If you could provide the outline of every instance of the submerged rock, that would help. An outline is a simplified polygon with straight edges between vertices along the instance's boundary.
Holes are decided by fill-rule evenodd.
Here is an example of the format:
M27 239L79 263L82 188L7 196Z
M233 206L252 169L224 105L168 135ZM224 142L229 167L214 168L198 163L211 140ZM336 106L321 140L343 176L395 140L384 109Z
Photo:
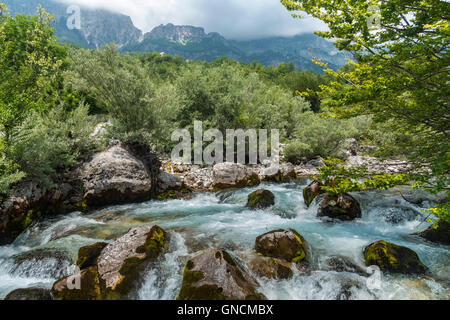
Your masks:
M431 227L421 233L420 232L420 236L430 241L450 245L450 223L442 220L438 222L438 224L436 228Z
M356 273L360 275L367 275L367 272L364 270L353 261L349 258L341 256L336 256L329 258L326 262L326 270L330 270L338 272L343 272Z
M182 286L177 299L180 300L265 300L264 296L256 290L257 284L243 269L239 267L230 255L226 251L219 249L209 249L187 262L184 272Z
M287 279L292 278L293 274L293 269L291 263L281 259L265 257L261 256L258 256L251 260L249 267L254 273L260 277L263 277L271 279Z
M145 200L150 199L152 187L151 178L143 162L135 157L123 147L119 144L111 147L105 151L95 154L91 160L83 164L78 170L79 178L82 182L85 192L83 197L88 205L93 206L98 206Z
M106 299L118 300L126 297L135 284L135 282L139 277L139 272L149 260L156 259L167 247L167 235L165 231L158 226L154 225L152 226L144 226L131 229L127 234L106 246L102 251L97 261L99 277L101 282L104 286Z
M288 230L278 230L272 231L258 237L256 238L255 247L256 252L262 254L263 256L283 259L289 262L298 263L302 261L306 258L306 243L302 236L298 234L295 230L290 229Z
M104 298L101 285L99 278L97 267L89 267L89 268L82 270L79 274L63 278L54 283L51 291L55 300L103 300Z
M53 300L50 289L40 288L25 288L23 289L17 289L11 292L6 296L4 300L14 300L19 301L17 300L40 301L44 301Z
M334 219L338 219L344 221L350 221L359 218L361 218L362 214L360 206L356 199L346 193L342 193L336 196L325 195L319 205L318 213L317 217L329 217Z
M247 207L251 208L252 209L263 209L275 205L275 198L274 194L270 191L261 189L254 192L249 195L248 198Z
M303 191L303 196L306 206L310 206L314 199L319 195L325 193L320 188L324 185L320 182L315 180L316 181L311 182Z
M100 255L102 251L108 244L103 242L98 242L92 245L81 247L78 252L78 256L77 265L80 269L82 269L97 265L97 259Z
M426 272L426 268L420 260L417 254L411 249L397 245L384 241L378 241L366 247L364 251L365 264L368 266L376 265L383 271L395 273L414 274L421 274Z

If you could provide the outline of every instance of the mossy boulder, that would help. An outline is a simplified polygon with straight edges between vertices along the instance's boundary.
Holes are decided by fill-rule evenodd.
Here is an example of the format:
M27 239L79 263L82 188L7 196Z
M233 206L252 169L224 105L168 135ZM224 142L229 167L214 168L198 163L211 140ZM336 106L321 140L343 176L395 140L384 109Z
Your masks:
M263 209L275 205L275 195L270 191L261 189L254 192L249 195L248 198L247 207L248 207L252 209Z
M196 257L187 261L183 276L183 282L177 300L264 300L265 298L262 294L257 291L257 284L235 261L225 250L217 249L208 249Z
M320 217L327 217L344 221L350 221L359 218L361 218L362 214L360 206L356 199L350 195L346 193L342 193L337 195L325 195L320 203L317 216Z
M411 249L394 244L384 241L378 241L372 244L371 244L365 248L364 252L365 264L368 266L376 265L383 271L394 273L413 274L422 274L426 272L426 268L420 260L417 254Z
M108 244L103 242L98 242L92 245L81 247L78 252L77 266L81 269L84 269L92 266L96 266L97 264L97 259L100 255L102 251Z
M251 260L249 266L252 271L260 277L263 277L271 279L288 279L293 277L293 271L292 264L286 261L281 259L258 256Z
M298 263L303 261L306 257L306 243L302 236L292 229L286 230L278 230L272 231L258 237L255 242L255 249L257 253L267 257L283 259L289 262Z
M168 247L168 240L166 232L158 226L155 225L151 226L144 226L133 228L126 234L112 243L108 244L102 251L97 260L100 281L105 293L106 299L115 300L126 299L128 294L133 290L141 272L148 262L157 258Z
M34 301L32 300L39 301L46 301L53 300L53 298L49 289L41 288L26 288L22 289L17 289L11 292L6 296L4 300L21 300Z
M97 267L89 267L89 268L82 270L79 275L79 287L77 287L77 281L76 279L77 275L72 276L63 278L59 280L54 283L51 291L53 296L55 300L100 300L104 299L104 298L99 278Z
M450 245L450 223L442 220L440 221L439 221L436 227L431 227L421 233L420 232L420 236L430 241L444 244L449 245Z
M315 198L319 195L324 193L325 192L320 189L324 185L320 182L315 180L316 181L311 182L303 191L303 196L305 204L309 207Z

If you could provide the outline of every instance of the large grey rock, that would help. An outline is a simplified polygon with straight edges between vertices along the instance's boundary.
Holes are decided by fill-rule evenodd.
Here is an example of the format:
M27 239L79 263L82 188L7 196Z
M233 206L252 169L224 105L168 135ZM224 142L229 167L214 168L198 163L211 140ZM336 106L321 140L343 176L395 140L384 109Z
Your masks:
M221 189L237 187L241 187L254 186L259 184L260 180L258 174L252 169L248 167L241 164L233 163L225 162L227 163L216 164L213 168L213 185L212 185L214 189Z
M258 173L261 180L262 181L284 182L288 182L297 178L297 174L294 166L290 163L282 164L270 163L270 165L266 167L261 168Z
M95 154L90 161L83 164L78 170L79 176L84 188L84 198L87 204L91 206L97 206L144 200L150 199L152 186L151 179L142 161L130 154L125 148L119 144L109 148L105 151Z
M112 243L108 244L103 250L97 260L98 271L100 280L104 285L105 294L108 299L122 299L129 293L139 276L139 272L144 265L150 260L157 258L166 248L167 244L167 236L164 230L154 224L153 226L144 226L133 228L126 234Z
M226 251L219 249L209 249L187 262L184 274L182 286L177 300L262 300L266 298L256 290L257 284L248 273L243 270Z

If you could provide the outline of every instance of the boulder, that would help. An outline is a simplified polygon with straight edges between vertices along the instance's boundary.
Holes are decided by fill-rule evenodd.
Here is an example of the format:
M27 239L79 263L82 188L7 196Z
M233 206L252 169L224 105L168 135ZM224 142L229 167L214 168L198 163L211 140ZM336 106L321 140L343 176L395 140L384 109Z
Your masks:
M364 252L365 264L368 266L376 265L383 271L394 273L415 274L422 274L426 272L426 268L420 260L417 254L411 249L397 245L384 241L378 241L371 244L365 248Z
M78 256L77 265L80 269L83 269L97 265L97 259L100 255L102 251L108 244L103 242L97 242L97 243L87 246L81 247L78 252Z
M254 273L260 277L263 277L271 279L287 279L292 278L293 274L293 269L291 263L281 259L265 257L261 256L258 256L250 261L249 267Z
M294 180L298 178L295 168L291 163L282 164L282 165L274 163L270 163L269 167L264 167L259 170L259 176L261 181L282 182L288 182Z
M87 162L82 165L77 171L85 192L83 197L88 206L99 206L147 200L151 197L152 184L151 178L143 162L134 156L126 149L122 145L117 144L102 152L96 154Z
M101 285L99 278L97 267L89 267L89 268L82 270L79 274L63 278L54 283L51 291L55 300L103 300L104 298ZM79 281L79 288L77 285L77 281ZM77 276L79 280L76 279Z
M334 256L326 260L326 263L325 270L327 270L339 272L344 272L355 273L363 276L367 276L367 272L353 261L347 257L339 256Z
M442 220L440 220L436 228L431 227L421 233L420 232L420 236L430 241L450 245L450 223Z
M254 192L249 195L248 198L247 207L248 207L252 209L263 209L275 205L275 198L274 194L270 191L261 189Z
M171 174L164 172L160 172L157 181L158 181L157 186L158 196L156 197L160 200L172 199L183 198L188 198L191 194L191 190L185 186L182 179Z
M289 262L298 263L303 261L306 257L306 243L302 236L298 234L295 230L290 229L286 230L278 230L272 231L258 237L256 238L255 247L256 252L264 256L269 257L283 259Z
M221 163L214 165L212 173L213 177L213 181L212 185L213 189L218 190L229 188L235 188L250 187L255 186L260 184L260 179L257 173L251 169L241 164L233 163Z
M4 300L13 300L17 301L21 300L34 301L46 301L53 300L50 289L40 288L25 288L23 289L17 289L11 292L6 296Z
M226 251L219 249L208 249L196 257L187 261L184 272L182 285L177 300L265 300L264 296L256 290L257 284L233 259Z
M315 198L319 195L324 193L325 192L320 189L324 185L320 182L315 180L314 181L310 183L307 187L303 189L303 196L305 204L309 207Z
M117 300L126 298L129 293L132 289L139 277L139 273L146 265L150 261L157 258L167 247L168 243L166 232L158 226L154 225L152 226L144 226L133 228L126 234L112 243L108 244L102 251L97 260L98 270L100 281L104 290L106 299Z
M319 159L314 159L309 161L305 164L308 166L317 167L322 167L326 166L326 165L323 160Z
M357 218L361 218L362 214L360 206L358 202L353 197L346 193L342 193L336 196L325 195L319 205L317 217L327 217L344 221L349 221L353 220Z
M43 216L55 214L77 209L77 204L73 204L65 201L73 194L73 189L69 184L65 183L61 184L50 190L40 186L36 181L25 181L18 184L10 196L3 199L0 196L0 245L10 244L24 231L34 222Z

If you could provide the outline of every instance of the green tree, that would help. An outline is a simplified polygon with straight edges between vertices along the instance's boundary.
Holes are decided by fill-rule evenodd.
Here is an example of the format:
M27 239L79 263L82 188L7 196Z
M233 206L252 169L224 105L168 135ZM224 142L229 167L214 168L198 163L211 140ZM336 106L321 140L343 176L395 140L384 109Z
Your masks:
M353 66L334 72L318 61L336 80L322 87L322 102L331 116L348 117L365 114L373 116L373 121L383 123L390 120L390 128L412 139L400 144L390 145L388 149L394 150L398 153L405 153L417 165L416 172L421 165L426 164L432 169L432 176L426 171L414 176L423 186L436 191L447 189L450 164L450 151L449 132L450 126L449 89L449 51L450 29L449 20L450 2L442 0L388 0L384 1L370 0L283 0L282 3L291 11L301 10L326 23L329 30L316 34L329 39L335 39L336 46L341 50L349 50L355 59L349 63Z

